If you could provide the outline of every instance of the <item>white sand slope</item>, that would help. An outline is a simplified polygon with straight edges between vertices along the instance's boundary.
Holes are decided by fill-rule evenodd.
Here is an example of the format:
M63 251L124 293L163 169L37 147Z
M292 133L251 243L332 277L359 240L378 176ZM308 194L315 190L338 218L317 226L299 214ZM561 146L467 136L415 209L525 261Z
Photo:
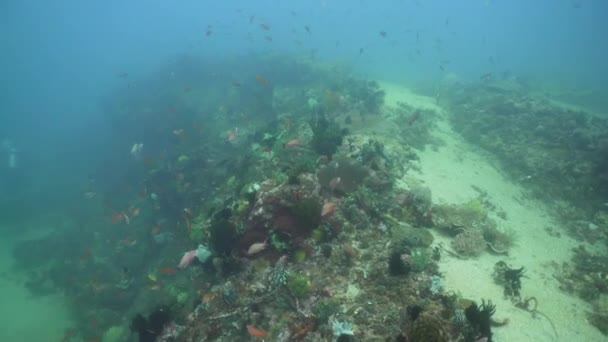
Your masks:
M462 203L475 198L480 194L470 186L475 185L488 193L489 200L508 215L506 220L495 218L500 228L513 229L517 234L517 244L511 251L509 257L492 255L487 253L476 259L462 260L443 255L440 265L440 271L445 277L446 289L460 292L463 297L476 300L491 299L497 308L495 319L509 318L509 323L504 327L494 328L495 341L607 341L606 337L587 322L585 312L591 309L587 303L560 290L558 282L552 275L555 269L551 266L570 260L573 248L578 244L563 233L561 238L552 237L546 232L545 227L554 227L557 232L561 229L542 204L525 197L519 184L515 184L504 177L485 154L464 141L451 128L446 118L440 121L434 134L447 144L434 150L428 149L420 152L420 172L416 177L431 189L434 203ZM557 338L546 318L539 316L533 318L530 313L516 307L503 297L503 288L492 280L494 263L503 260L513 267L526 267L526 276L522 280L522 297L536 297L538 301L538 310L550 318L557 327ZM398 101L425 108L435 108L435 99L422 97L397 86L383 84L389 105ZM437 239L449 247L449 239L435 234Z

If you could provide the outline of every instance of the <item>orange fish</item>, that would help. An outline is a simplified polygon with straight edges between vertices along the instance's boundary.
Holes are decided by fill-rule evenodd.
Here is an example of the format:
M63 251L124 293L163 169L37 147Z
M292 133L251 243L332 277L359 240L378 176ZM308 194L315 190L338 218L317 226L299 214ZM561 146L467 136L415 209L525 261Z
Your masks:
M251 325L247 325L247 330L250 335L256 337L264 338L269 336L269 334L265 331L255 327L256 326Z
M173 274L177 273L177 269L169 267L164 267L159 269L160 272L166 274Z
M268 84L268 80L267 80L261 75L256 75L256 80L261 84L265 86Z
M286 148L301 146L303 144L301 140L297 139L294 139L290 140L286 143L282 146Z
M117 222L123 220L125 216L123 213L117 213L113 215L112 216L111 218L112 222Z
M333 202L326 202L323 206L321 216L324 217L331 215L335 210L337 206L337 204Z

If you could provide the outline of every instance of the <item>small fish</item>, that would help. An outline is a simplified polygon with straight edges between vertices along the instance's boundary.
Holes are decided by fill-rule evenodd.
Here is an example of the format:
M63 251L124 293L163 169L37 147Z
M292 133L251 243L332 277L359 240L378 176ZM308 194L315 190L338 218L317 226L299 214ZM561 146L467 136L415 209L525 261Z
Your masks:
M364 48L360 48L359 51L359 55L360 55L364 52Z
M387 37L387 33L384 31L380 31L379 34L382 38L386 38Z
M173 134L181 138L185 137L185 131L182 129L175 129L174 131L173 129Z
M263 242L254 243L250 246L247 252L247 255L251 255L256 254L260 252L265 250L268 246L268 244L267 240Z
M112 222L117 222L123 220L125 215L123 214L125 213L117 213L113 215L112 216L111 218Z
M229 142L233 142L237 137L238 133L238 127L233 128L235 129L230 130L227 134L227 139L225 139Z
M271 36L265 36L265 38L268 42L272 42L273 40Z
M310 34L311 32L310 27L307 25L304 26L304 27L306 31L306 32Z
M181 259L179 265L177 266L181 269L183 269L193 262L196 257L196 250L193 250L186 252Z
M159 269L159 272L166 274L173 274L177 273L177 270L174 268L168 267L164 267Z
M132 156L137 157L139 157L143 148L143 143L134 143L131 148L130 152Z
M284 144L283 145L284 148L291 148L300 146L303 144L301 140L297 139L294 139L290 140Z
M237 81L233 81L235 82L232 82L232 85L235 87L240 87L241 85L241 83Z
M183 210L188 216L192 216L193 212L192 209L188 208L184 208Z
M151 273L147 275L147 277L150 281L155 282L157 281L157 276L155 275L157 274Z
M213 33L211 25L208 25L205 32L205 36L207 36L207 37L211 35Z
M268 80L267 80L261 75L256 75L256 80L261 84L265 86L268 84Z
M337 206L337 204L333 202L327 202L323 205L322 209L321 216L324 217L331 215L335 210Z
M83 195L84 198L87 199L94 199L92 198L96 197L97 193L92 191L88 191L90 192L85 192Z
M261 28L266 31L269 31L270 30L270 26L264 23L262 23L261 25L260 23L260 28Z
M329 183L329 188L332 190L330 191L335 191L335 190L341 182L341 177L336 177L332 179L331 179Z
M261 151L269 154L272 154L272 152L271 148L267 146L263 146L262 148L261 146Z
M128 73L124 72L120 73L115 76L118 78L122 78L124 79L128 77Z
M264 338L269 336L269 334L265 331L255 327L256 326L251 325L247 325L247 330L250 335L256 337Z

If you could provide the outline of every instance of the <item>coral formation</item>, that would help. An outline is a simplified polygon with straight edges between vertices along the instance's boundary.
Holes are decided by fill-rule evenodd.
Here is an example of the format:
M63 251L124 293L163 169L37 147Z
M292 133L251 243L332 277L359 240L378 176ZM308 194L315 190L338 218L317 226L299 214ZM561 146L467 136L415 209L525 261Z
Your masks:
M358 189L364 182L364 181L369 174L369 172L365 166L355 160L349 158L341 157L342 158L337 158L326 166L320 168L317 174L319 182L323 187L339 194L345 194L350 193Z
M441 320L427 313L423 313L415 320L412 328L408 335L412 342L445 342L449 341L449 335L444 326Z

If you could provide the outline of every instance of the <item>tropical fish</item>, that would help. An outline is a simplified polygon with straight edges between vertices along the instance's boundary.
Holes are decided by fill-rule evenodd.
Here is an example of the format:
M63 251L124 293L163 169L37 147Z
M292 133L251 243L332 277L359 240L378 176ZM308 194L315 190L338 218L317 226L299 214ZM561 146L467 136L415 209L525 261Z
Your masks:
M139 157L143 148L143 143L134 143L131 148L130 151L131 155L135 157Z
M283 147L288 148L300 146L303 144L301 140L297 139L293 139L291 140L290 140L283 145Z
M250 335L256 337L264 338L269 336L269 334L265 331L255 327L256 326L251 325L247 325L247 330Z
M125 215L124 213L115 213L117 214L113 214L111 218L112 222L116 222L120 221L124 219Z
M251 255L256 254L264 250L268 247L268 243L266 239L264 242L253 243L249 248L247 252L247 255Z
M196 250L193 250L186 252L181 259L179 265L177 266L181 269L183 269L193 262L196 257Z
M238 133L238 127L233 128L235 129L230 130L227 134L227 139L225 139L229 142L233 142L237 137Z
M329 183L329 187L331 191L335 191L335 190L341 182L341 177L336 177L332 179L331 179Z
M268 80L267 80L261 75L256 75L256 79L259 83L263 85L267 85L268 84Z
M321 216L324 217L331 215L335 210L337 206L337 204L333 202L327 202L323 205L322 209Z
M166 274L174 274L178 271L174 268L170 267L164 267L159 269L160 272Z

